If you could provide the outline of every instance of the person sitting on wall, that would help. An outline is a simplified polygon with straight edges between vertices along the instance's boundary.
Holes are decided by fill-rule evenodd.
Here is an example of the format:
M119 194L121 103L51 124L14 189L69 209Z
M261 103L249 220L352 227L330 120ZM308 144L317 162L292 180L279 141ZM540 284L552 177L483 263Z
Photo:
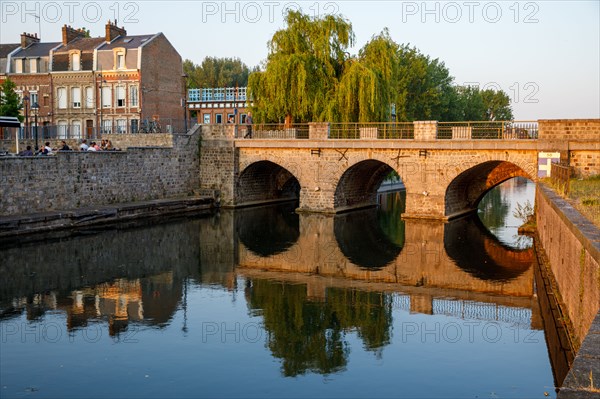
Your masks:
M71 151L71 148L68 146L64 140L61 141L61 147L57 150L60 151Z
M103 148L101 149L108 151L113 151L114 149L114 148L111 141L107 139Z
M50 146L50 142L45 142L44 146L39 150L38 155L52 155L52 149Z
M99 151L98 150L99 146L95 143L97 142L91 142L90 146L88 147L86 151L93 152Z
M21 151L18 155L21 156L32 156L34 155L32 149L30 145L28 145L25 150Z
M87 151L89 147L87 144L87 140L85 139L83 139L80 144L79 149L81 151Z

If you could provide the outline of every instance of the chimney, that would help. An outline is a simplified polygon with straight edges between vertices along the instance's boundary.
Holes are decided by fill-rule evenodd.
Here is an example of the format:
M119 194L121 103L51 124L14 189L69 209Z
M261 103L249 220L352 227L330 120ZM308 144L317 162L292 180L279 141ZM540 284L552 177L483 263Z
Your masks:
M29 34L25 32L24 31L21 35L21 48L25 48L32 44L33 43L39 43L41 39L37 37L37 34Z
M66 45L74 40L79 37L84 37L84 32L81 31L73 28L72 27L65 24L62 29L62 45Z
M119 28L117 25L117 21L115 18L114 24L109 20L106 25L105 32L105 38L106 42L110 42L119 36L124 36L128 35L124 27Z

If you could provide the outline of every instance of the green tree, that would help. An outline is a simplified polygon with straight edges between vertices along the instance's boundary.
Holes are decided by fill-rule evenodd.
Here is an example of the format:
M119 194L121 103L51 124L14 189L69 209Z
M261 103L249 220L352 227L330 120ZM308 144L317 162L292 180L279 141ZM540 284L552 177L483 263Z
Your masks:
M333 121L389 121L391 116L391 105L394 100L394 94L398 84L399 65L397 56L398 46L390 37L388 31L384 30L381 34L372 38L360 51L358 57L348 59L339 83L337 93L337 101L334 113L330 113L329 119Z
M269 54L263 69L250 75L249 86L254 102L255 120L265 122L277 122L285 118L286 123L315 121L352 122L390 121L392 105L396 110L396 121L430 120L450 121L471 120L512 120L509 97L502 91L486 90L470 87L453 86L453 78L443 62L438 59L432 59L407 45L399 45L392 40L387 29L372 38L359 52L357 56L352 56L346 51L354 39L351 23L339 16L329 16L322 18L313 18L292 10L286 17L286 27L276 32L269 44Z
M458 86L455 88L456 94L456 100L454 105L453 118L447 120L469 120L473 121L486 120L494 121L495 120L513 120L513 115L509 97L505 92L492 90L493 89L482 90L477 87L469 86Z
M14 82L7 78L0 86L0 115L5 116L17 117L22 123L23 117L20 113L21 108L22 110L23 105L20 99L15 90L16 86Z
M184 73L188 76L187 83L188 88L236 87L245 87L248 83L248 78L250 71L247 65L242 62L239 58L228 58L206 57L199 66L190 61L192 60L186 59L183 64Z
M485 108L485 120L514 120L509 96L503 91L497 91L490 89L481 92L482 98Z
M334 113L334 100L339 80L343 73L348 56L346 50L353 44L354 36L350 22L339 16L326 16L322 18L311 17L295 11L290 11L286 17L287 27L276 32L268 44L269 52L264 70L250 74L249 87L255 106L255 118L259 121L279 121L284 117L287 122L296 121L324 121Z

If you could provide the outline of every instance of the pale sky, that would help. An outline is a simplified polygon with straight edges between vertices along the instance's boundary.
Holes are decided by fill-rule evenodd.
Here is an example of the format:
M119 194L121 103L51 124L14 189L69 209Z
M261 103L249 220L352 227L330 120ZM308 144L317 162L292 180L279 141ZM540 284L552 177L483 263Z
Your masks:
M61 41L61 28L64 24L90 29L92 37L104 35L104 25L108 19L115 20L132 35L163 32L183 57L198 63L206 56L237 57L251 67L267 58L267 43L275 31L283 27L283 15L286 9L300 9L312 15L341 14L351 22L356 36L356 44L350 51L353 55L374 35L387 26L393 41L414 45L423 53L443 61L458 84L469 83L504 90L511 98L515 119L600 118L600 1L307 1L77 1L29 2L0 0L0 43L18 43L22 32L41 33L43 41Z

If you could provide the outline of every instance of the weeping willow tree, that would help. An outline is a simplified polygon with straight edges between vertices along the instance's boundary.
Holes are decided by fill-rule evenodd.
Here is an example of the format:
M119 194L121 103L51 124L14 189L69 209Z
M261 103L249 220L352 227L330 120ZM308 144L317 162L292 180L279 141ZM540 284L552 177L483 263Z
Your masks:
M503 91L488 90L475 93L453 84L453 78L442 61L428 57L409 45L399 45L392 40L387 29L372 38L359 52L357 56L352 56L346 51L355 42L351 23L339 16L328 16L321 18L314 18L292 10L286 17L287 27L276 32L269 44L269 55L261 71L251 73L249 80L249 88L254 100L253 111L257 122L308 122L312 121L355 122L434 120L446 121L469 120L496 120L513 118L509 98ZM392 108L397 111L392 118Z
M269 53L264 70L251 74L249 80L249 88L255 103L255 118L259 121L280 121L283 117L287 122L298 121L324 121L332 111L330 101L335 95L338 83L343 72L348 47L353 45L354 37L351 24L340 16L328 16L321 18L314 18L295 11L290 11L286 17L287 28L277 31L268 45Z
M390 121L391 105L394 101L398 83L398 60L397 55L398 45L391 40L387 31L385 29L381 34L375 37L360 50L358 58L349 59L347 66L339 84L337 94L336 112L330 115L330 121Z

